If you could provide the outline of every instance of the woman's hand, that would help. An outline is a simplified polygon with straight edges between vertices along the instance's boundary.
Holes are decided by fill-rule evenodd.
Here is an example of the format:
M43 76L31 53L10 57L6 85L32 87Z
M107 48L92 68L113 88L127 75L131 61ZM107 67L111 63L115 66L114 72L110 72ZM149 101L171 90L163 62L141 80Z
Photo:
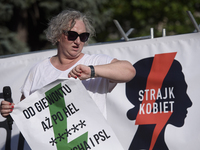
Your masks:
M2 101L0 107L0 111L2 116L5 117L6 117L12 112L14 107L14 103L11 103L7 101Z
M89 67L85 65L80 64L78 65L71 70L68 75L69 78L72 77L76 79L77 78L79 78L81 80L85 80L91 77L91 71L90 67Z

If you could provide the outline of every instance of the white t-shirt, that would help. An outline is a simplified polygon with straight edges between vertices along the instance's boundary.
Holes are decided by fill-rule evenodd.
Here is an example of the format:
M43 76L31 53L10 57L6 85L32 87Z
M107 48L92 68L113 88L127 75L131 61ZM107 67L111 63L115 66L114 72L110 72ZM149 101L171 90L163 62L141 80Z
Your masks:
M110 63L113 59L112 57L106 55L100 54L94 54L92 55L84 54L84 56L75 64L70 68L64 71L59 70L52 65L50 61L50 57L40 62L33 67L30 71L26 79L21 91L24 96L26 97L37 90L45 86L58 79L68 79L68 74L73 68L79 64L83 64L87 66L92 65L99 65L106 64ZM95 102L106 119L106 96L108 92L111 92L114 87L115 87L116 83L110 83L108 79L99 77L97 78L93 78L85 80L82 80L82 82L92 98Z

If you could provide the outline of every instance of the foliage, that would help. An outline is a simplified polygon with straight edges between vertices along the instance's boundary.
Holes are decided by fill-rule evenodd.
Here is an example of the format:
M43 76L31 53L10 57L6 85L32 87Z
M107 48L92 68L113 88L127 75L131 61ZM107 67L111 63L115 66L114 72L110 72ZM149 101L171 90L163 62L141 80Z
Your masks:
M158 0L151 1L151 0L101 0L83 0L81 1L71 0L0 0L0 20L1 18L0 27L0 55L19 53L53 48L46 40L44 32L50 19L66 8L72 8L90 14L93 19L97 35L91 42L106 42L120 39L120 34L112 20L116 18L126 33L131 28L135 29L133 33L128 37L135 37L150 35L150 28L154 28L156 37L161 36L162 30L164 27L166 30L168 35L182 34L194 32L194 27L186 12L187 10L191 11L198 23L200 23L200 4L199 0Z
M46 41L44 31L47 27L48 22L52 17L56 15L63 10L67 8L72 8L86 13L90 11L90 15L94 18L94 24L98 32L105 29L103 24L112 19L106 16L110 15L110 10L104 10L103 4L108 3L108 0L100 0L102 1L94 0L85 0L81 1L67 0L56 0L58 1L50 0L0 0L0 10L1 8L0 17L1 20L0 25L0 55L10 54L17 53L26 52L29 50L31 51L54 48Z
M12 32L8 32L8 29L6 28L1 28L0 31L0 55L7 55L12 54L19 53L23 52L21 51L22 49L24 53L25 52L28 52L29 50L27 46L26 47L25 43L21 42L17 39L17 35L16 34ZM4 51L5 50L7 51Z
M115 16L114 16L120 23L126 31L130 28L134 28L135 29L134 36L145 36L150 34L150 28L154 28L155 30L155 35L160 37L162 33L162 29L165 28L168 34L168 35L181 34L190 33L194 31L194 27L187 14L186 11L191 11L191 12L198 23L200 24L200 1L196 0L181 0L183 1L177 0L153 0L155 1L149 0L126 0L122 1L116 0L111 4L115 9Z

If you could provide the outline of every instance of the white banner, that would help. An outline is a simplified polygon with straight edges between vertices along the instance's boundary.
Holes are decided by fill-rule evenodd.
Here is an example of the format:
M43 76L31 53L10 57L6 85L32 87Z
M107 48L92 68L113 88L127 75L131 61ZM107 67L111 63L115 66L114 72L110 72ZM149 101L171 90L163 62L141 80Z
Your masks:
M21 102L15 105L15 108L11 114L12 117L25 138L32 150L36 150L40 149L57 150L70 149L68 150L85 149L99 150L106 149L112 149L121 150L123 149L111 128L107 123L105 119L96 105L88 93L83 85L80 80L73 80L60 81L56 81L45 87L35 92Z
M200 82L199 78L200 74L199 66L200 62L200 33L193 33L182 35L165 37L145 40L124 42L89 46L85 47L83 52L91 54L96 53L101 53L109 55L119 59L124 59L130 61L136 69L137 75L131 82L118 84L108 96L107 107L107 120L125 150L144 149L161 150L177 150L200 149L200 132L198 132L200 124L200 120L196 118L200 115L200 103L199 99L200 95ZM21 95L20 89L30 68L37 62L45 58L56 54L56 50L50 50L41 52L0 59L0 90L5 86L10 86L12 90L12 96L15 103L18 103ZM10 145L12 150L16 149L21 141L18 129L14 122L11 134L6 127L6 123L4 118L0 117L0 131L1 135L0 146L2 150L6 149ZM5 139L11 135L11 143ZM27 148L25 143L24 149Z

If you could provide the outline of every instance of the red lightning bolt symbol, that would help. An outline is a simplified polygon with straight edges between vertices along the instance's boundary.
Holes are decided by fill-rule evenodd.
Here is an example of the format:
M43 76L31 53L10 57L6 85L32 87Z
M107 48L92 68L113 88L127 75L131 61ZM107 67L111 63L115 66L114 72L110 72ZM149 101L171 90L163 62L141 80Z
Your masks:
M169 70L175 57L176 53L175 51L174 53L170 53L162 54L155 55L152 65L151 70L147 79L147 82L146 89L155 89L156 93L154 94L157 95L157 89L161 88L162 86L163 81ZM154 146L159 135L163 128L166 124L172 113L172 112L169 111L168 113L162 113L152 114L154 113L146 114L139 114L139 111L138 113L135 124L137 125L141 125L154 124L156 125L154 129L149 150L152 150ZM149 97L146 97L146 92L145 91L144 98L142 104L146 105L148 102L151 106L151 108L153 108L153 104L156 100L157 99L151 100L150 99L150 94L147 95ZM146 109L146 107L144 107L144 111L147 112Z

